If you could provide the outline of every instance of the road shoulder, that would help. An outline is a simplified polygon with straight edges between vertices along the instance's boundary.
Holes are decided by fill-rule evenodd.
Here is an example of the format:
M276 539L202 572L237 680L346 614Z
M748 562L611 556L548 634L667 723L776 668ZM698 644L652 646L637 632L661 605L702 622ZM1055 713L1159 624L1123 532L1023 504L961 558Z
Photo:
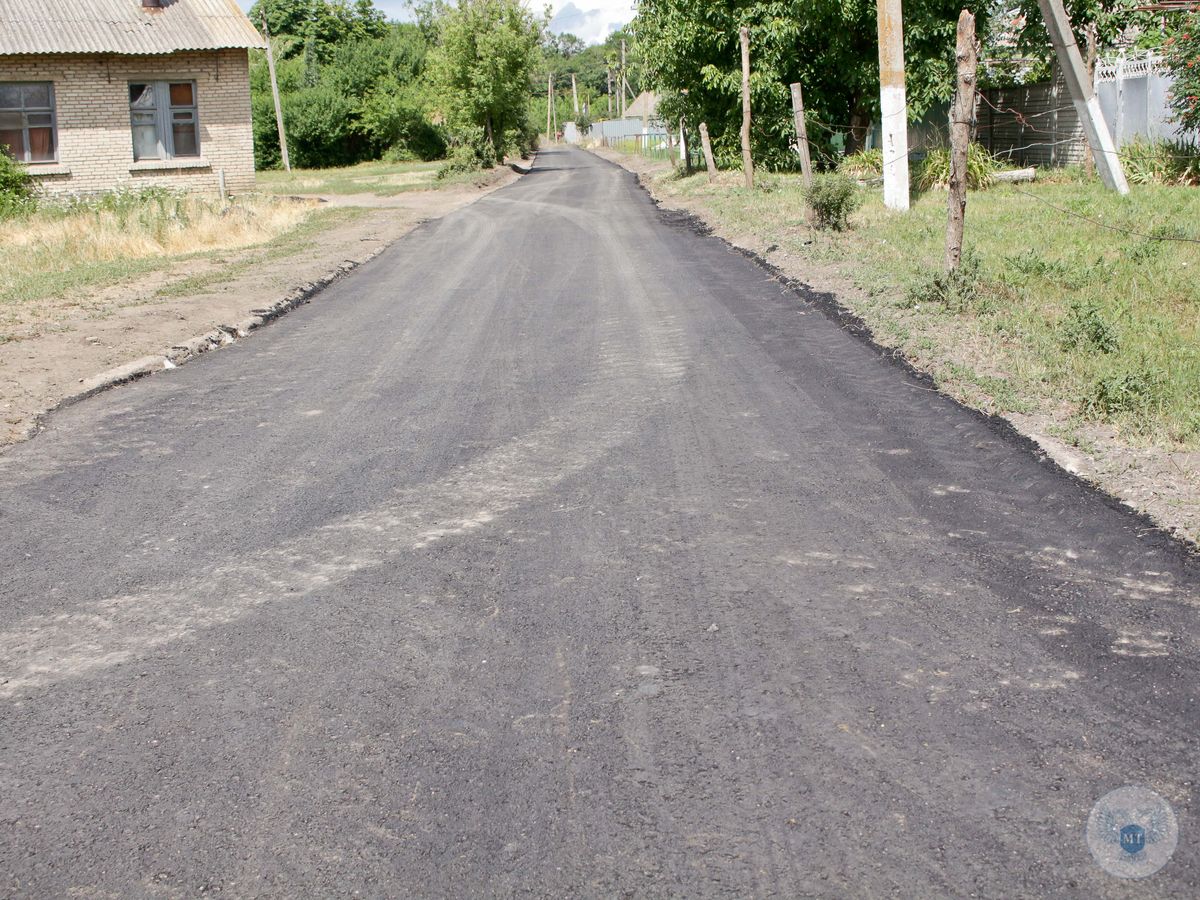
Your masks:
M1200 451L1172 450L1125 440L1112 429L1099 426L1088 428L1086 447L1073 446L1054 436L1055 432L1081 429L1065 407L1045 404L1022 413L1004 412L999 415L1061 467L1194 548L1200 546ZM832 304L860 325L853 330L880 346L883 351L905 359L951 397L969 407L992 414L984 396L960 389L953 381L937 377L939 369L948 365L983 367L987 364L973 357L970 343L940 345L928 359L909 359L898 347L893 347L871 320L869 295L845 266L832 262L818 262L781 252L769 236L730 229L716 212L695 198L679 196L664 188L664 177L673 171L672 163L624 154L601 148L591 148L592 153L631 172L661 207L680 210L698 219L705 228L781 276L820 294L828 295Z
M323 288L384 251L423 222L445 216L512 182L527 170L500 167L477 183L441 190L407 192L388 197L363 194L323 198L317 215L307 224L267 245L174 262L146 275L73 298L60 315L23 339L0 346L0 448L35 436L48 413L121 383L182 364L198 355L226 346L318 295Z

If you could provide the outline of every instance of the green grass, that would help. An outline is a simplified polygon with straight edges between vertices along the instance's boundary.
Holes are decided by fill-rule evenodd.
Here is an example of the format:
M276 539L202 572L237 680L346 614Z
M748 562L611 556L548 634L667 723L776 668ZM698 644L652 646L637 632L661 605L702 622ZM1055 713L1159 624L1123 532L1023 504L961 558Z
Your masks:
M647 142L636 139L615 141L611 146L615 151L632 155L639 155L647 158L665 161L674 161L679 159L679 147L671 148L666 146L666 137L657 136Z
M1138 440L1196 447L1200 438L1200 243L1154 241L1109 229L1200 239L1200 189L1136 184L1124 199L1070 172L1060 182L1013 186L1001 185L969 194L966 241L977 269L959 284L939 279L946 223L946 193L933 191L917 197L908 215L884 210L878 189L864 189L865 205L851 217L851 231L841 234L814 232L807 226L801 179L787 175L763 178L763 188L748 192L726 177L713 186L702 175L683 179L659 175L658 191L702 201L729 232L753 235L803 259L829 264L866 291L866 298L852 301L856 311L885 339L892 340L950 390L980 406L1003 413L1068 405L1079 421L1104 422ZM1064 215L1041 200L1100 224Z
M295 169L290 173L282 171L262 171L257 174L258 188L269 193L291 195L337 194L341 195L369 193L381 196L391 196L410 191L435 189L446 184L445 180L438 182L437 175L441 162L392 162L374 161L347 167L307 170Z

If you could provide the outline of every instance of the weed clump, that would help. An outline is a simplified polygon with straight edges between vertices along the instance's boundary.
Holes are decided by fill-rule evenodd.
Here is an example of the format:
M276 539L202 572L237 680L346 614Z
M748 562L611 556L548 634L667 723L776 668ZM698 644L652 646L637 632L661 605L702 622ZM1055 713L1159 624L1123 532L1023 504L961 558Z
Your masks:
M812 212L816 227L836 231L845 231L849 226L849 215L860 206L862 201L854 181L844 175L836 174L815 175L811 185L805 189L805 200Z
M1104 420L1110 420L1120 415L1145 415L1161 408L1165 399L1166 381L1160 373L1144 368L1123 370L1103 375L1096 380L1083 402L1083 413Z
M1100 306L1093 298L1086 301L1076 301L1072 303L1062 326L1062 347L1066 350L1091 351L1107 354L1115 352L1119 349L1119 340L1115 326L1104 317Z
M1157 184L1183 186L1200 184L1200 145L1184 139L1174 140L1162 139L1151 141L1140 139L1121 148L1119 155L1130 182L1137 184Z
M865 149L846 156L838 163L837 172L848 177L858 179L867 179L881 177L883 170L883 154L881 149Z
M917 187L921 192L945 187L949 184L951 171L951 152L949 148L935 148L929 152L920 165L917 175ZM978 143L971 143L968 148L967 175L968 188L977 190L985 188L994 183L996 174L1002 167L1001 163Z
M962 312L978 305L981 291L981 263L977 254L969 250L963 253L959 267L951 272L939 271L926 274L908 286L903 304L904 308L912 308L921 303L932 303L940 305L952 312Z

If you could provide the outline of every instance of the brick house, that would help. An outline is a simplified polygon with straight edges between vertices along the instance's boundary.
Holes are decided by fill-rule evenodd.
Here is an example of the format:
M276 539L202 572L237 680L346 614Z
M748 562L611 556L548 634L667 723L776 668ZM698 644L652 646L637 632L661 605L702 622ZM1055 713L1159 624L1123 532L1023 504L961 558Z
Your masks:
M204 191L217 191L222 173L230 192L253 190L254 173L248 50L266 45L233 0L0 0L0 147L25 165L47 191L55 193L95 192L117 188L156 185Z

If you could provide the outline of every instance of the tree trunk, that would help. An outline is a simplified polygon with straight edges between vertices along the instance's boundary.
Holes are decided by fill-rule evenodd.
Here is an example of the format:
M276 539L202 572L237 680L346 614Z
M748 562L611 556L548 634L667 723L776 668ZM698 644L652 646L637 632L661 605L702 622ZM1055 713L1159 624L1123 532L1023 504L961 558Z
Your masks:
M957 90L950 112L951 166L950 172L947 233L945 251L945 268L948 272L957 269L962 257L967 199L967 172L970 132L974 117L976 85L976 72L975 19L968 11L962 10L958 21L956 53L957 65Z
M704 158L709 182L715 182L717 175L717 170L714 158L708 129L706 123L701 122L698 127L701 138L702 148Z
M742 76L742 114L741 141L745 186L749 189L753 188L754 173L750 141L751 129L750 66L750 50L749 31L748 27L741 27L740 32Z
M846 155L857 152L865 148L866 141L871 125L871 117L862 96L856 96L853 101L849 120L850 130L845 146Z

